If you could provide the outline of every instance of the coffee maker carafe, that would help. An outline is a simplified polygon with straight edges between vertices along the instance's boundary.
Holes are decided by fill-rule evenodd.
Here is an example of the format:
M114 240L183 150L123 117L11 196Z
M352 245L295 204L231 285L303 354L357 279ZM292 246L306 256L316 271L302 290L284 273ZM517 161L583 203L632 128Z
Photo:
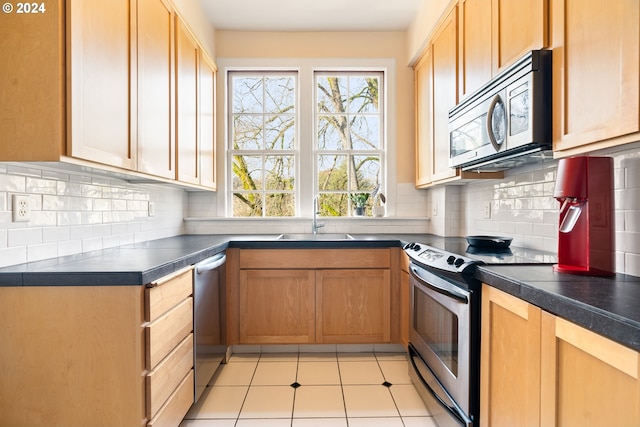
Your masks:
M558 264L553 266L555 271L576 274L600 276L614 275L613 179L613 159L609 157L593 157L581 156L559 160L554 197L560 202L558 244Z

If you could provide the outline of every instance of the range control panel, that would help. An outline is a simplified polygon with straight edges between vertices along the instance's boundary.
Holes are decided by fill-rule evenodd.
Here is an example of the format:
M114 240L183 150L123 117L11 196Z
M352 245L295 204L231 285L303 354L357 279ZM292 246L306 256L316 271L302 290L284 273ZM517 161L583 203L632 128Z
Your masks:
M434 248L427 245L415 242L412 242L405 245L403 248L409 257L418 264L444 271L462 273L468 273L472 272L476 265L482 264L482 262L460 255Z

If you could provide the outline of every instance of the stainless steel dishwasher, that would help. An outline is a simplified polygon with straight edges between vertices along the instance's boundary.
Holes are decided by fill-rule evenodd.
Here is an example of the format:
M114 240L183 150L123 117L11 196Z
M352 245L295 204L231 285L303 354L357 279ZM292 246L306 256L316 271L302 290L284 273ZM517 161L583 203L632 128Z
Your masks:
M198 400L221 363L225 362L227 347L226 343L225 278L225 270L226 254L222 252L202 261L194 266L194 326L195 344L194 355L195 377L195 401Z

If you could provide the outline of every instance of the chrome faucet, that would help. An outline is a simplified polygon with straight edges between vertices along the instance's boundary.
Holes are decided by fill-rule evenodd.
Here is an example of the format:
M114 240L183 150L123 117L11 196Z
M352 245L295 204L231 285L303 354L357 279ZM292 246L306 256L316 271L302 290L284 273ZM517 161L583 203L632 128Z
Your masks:
M316 195L313 200L313 215L312 232L314 235L317 234L319 228L324 227L324 223L318 223L317 220L317 216L320 212L318 206L318 201L319 197L320 196Z

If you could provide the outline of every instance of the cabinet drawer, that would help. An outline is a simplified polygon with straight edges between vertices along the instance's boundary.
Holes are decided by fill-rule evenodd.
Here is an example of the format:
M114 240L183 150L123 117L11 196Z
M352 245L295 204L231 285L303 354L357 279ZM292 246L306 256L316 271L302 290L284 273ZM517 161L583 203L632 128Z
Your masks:
M192 266L186 268L152 283L150 288L145 289L145 321L153 321L193 293L193 285Z
M147 414L147 418L152 418L182 381L187 373L193 368L194 357L193 353L194 347L193 334L189 334L153 371L149 372L146 378Z
M364 249L249 249L240 251L240 269L315 269L324 268L328 269L337 268L390 268L390 248Z
M156 416L147 423L147 427L175 427L179 425L194 401L194 371L191 369L187 375L165 404L156 415Z
M146 326L146 369L151 370L191 332L193 331L193 299L190 297L154 321Z

